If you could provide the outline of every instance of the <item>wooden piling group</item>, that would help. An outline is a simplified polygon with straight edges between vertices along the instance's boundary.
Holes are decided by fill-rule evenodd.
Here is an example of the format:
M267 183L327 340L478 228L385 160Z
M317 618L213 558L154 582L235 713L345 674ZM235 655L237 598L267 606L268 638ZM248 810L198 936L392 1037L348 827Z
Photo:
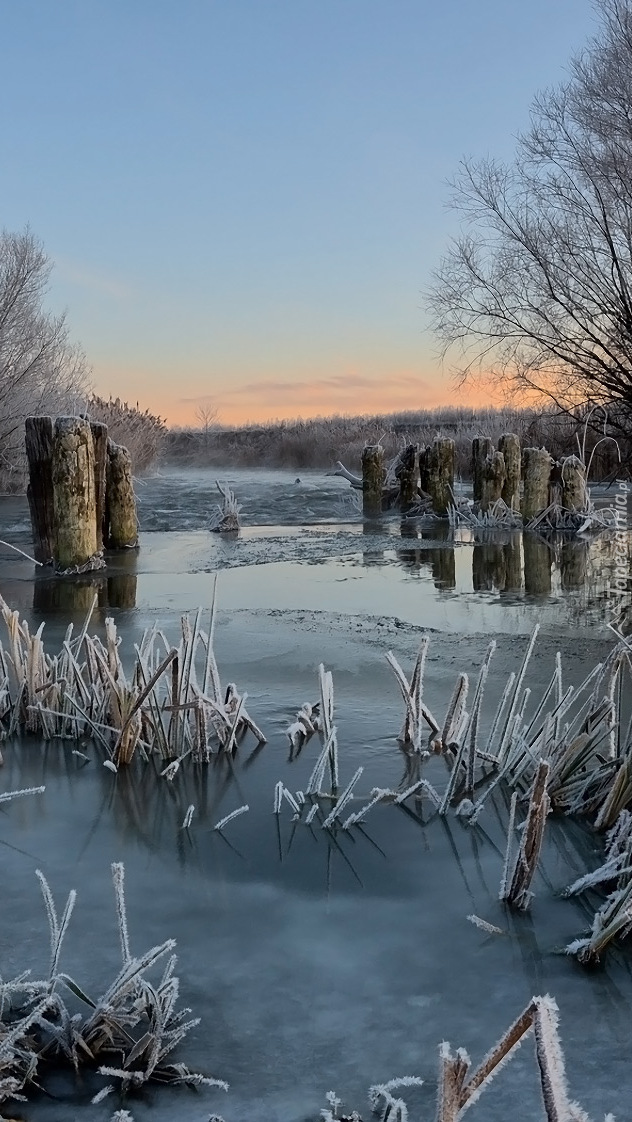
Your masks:
M106 426L82 416L57 417L27 417L25 437L29 469L28 499L31 516L35 559L43 564L52 564L58 573L86 571L103 567L102 549L134 548L137 544L138 529L129 453L109 440Z
M587 511L589 502L585 465L575 456L570 456L557 463L546 449L531 447L521 450L519 437L513 433L505 433L500 438L496 449L489 437L477 437L473 439L471 464L474 508L483 514L497 509L497 504L504 504L507 510L521 514L525 525L552 506L561 507L572 514ZM444 516L454 506L455 450L454 440L438 437L428 446L422 448L417 459L415 444L405 447L389 470L389 481L397 481L399 505L404 512L421 499L430 506L434 514ZM366 446L362 456L362 481L364 514L371 518L380 512L384 498L386 473L381 445Z

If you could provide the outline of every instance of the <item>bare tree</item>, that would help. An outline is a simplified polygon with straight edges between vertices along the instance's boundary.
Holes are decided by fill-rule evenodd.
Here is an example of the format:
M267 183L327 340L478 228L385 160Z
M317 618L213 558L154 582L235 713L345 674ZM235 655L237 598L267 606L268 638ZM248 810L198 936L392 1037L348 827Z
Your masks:
M200 403L195 410L195 417L203 434L205 443L207 443L210 433L217 427L218 415L218 409L208 403Z
M601 27L582 54L571 61L569 81L540 95L533 104L530 130L519 138L513 162L504 165L492 159L464 161L454 185L454 205L465 214L465 231L452 245L437 274L431 299L436 329L446 351L457 344L461 350L460 375L466 380L481 372L513 390L544 394L565 408L599 403L610 407L612 418L629 431L632 413L632 0L600 0Z
M0 472L20 471L22 460L25 416L35 413L76 411L84 399L88 376L85 356L79 347L71 343L65 314L55 316L43 309L52 264L39 242L28 229L21 233L1 232L0 237Z

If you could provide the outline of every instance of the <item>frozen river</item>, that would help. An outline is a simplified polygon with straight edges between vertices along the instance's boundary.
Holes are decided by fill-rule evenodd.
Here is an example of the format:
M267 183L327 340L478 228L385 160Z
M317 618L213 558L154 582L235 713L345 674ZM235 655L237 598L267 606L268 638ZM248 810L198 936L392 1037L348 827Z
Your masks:
M491 635L499 642L487 685L492 709L508 670L516 668L535 621L543 626L530 681L536 696L551 674L559 647L569 682L576 682L610 647L612 542L535 544L513 534L498 538L447 537L387 516L378 524L363 524L344 481L318 473L234 472L222 476L243 504L243 531L234 540L207 533L215 475L181 470L139 484L141 551L112 560L105 575L61 583L1 546L0 594L34 625L43 622L51 650L60 644L68 619L79 621L96 593L95 631L110 613L117 620L125 659L146 627L156 625L175 641L182 612L210 605L215 574L219 574L216 648L222 679L248 691L248 709L269 740L260 750L247 738L232 760L219 756L206 767L183 767L171 784L140 760L114 777L92 745L81 745L90 762L73 755L68 742L43 745L27 738L4 744L0 791L44 783L45 795L8 804L0 813L4 915L0 930L0 975L45 967L49 950L44 911L34 870L42 867L59 901L75 886L79 895L61 964L90 992L99 990L119 967L110 862L125 861L132 950L138 952L173 935L177 940L183 999L201 1020L180 1050L189 1067L229 1081L230 1092L150 1089L126 1103L136 1122L202 1122L217 1112L229 1122L301 1122L317 1118L331 1088L368 1120L368 1084L402 1075L421 1075L426 1083L410 1096L412 1119L434 1119L439 1041L446 1039L479 1060L535 992L556 996L572 1094L596 1120L611 1110L625 1122L632 1094L628 1047L632 986L630 951L614 949L599 972L588 973L560 952L590 921L586 902L560 898L565 885L599 861L600 840L580 824L551 819L532 911L517 916L498 902L507 807L500 793L473 829L452 816L414 815L392 805L375 808L362 831L330 834L272 813L275 783L304 790L320 747L316 736L292 759L285 730L303 701L316 701L318 663L333 670L342 783L363 766L362 791L400 783L408 763L396 740L404 713L396 682L383 656L390 648L410 672L423 630L432 630L427 672L427 703L443 712L457 673L476 670ZM472 1120L504 1120L510 1110L523 1122L543 1119L531 1041L470 1111ZM51 1073L47 1095L35 1098L19 1113L34 1122L106 1122L118 1103L114 1097L92 1107L93 1086ZM29 550L27 511L22 499L0 499L0 537ZM244 803L251 809L218 834L212 825ZM467 921L474 913L502 931L490 936ZM427 773L438 785L445 781L443 762L436 758ZM181 829L189 805L197 808L190 831Z

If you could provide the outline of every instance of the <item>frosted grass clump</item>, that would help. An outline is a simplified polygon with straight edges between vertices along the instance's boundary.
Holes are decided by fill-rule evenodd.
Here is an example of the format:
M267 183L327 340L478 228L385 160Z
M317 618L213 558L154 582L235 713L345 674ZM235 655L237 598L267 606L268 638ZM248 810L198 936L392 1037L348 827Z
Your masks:
M162 632L155 627L146 631L136 649L132 671L128 676L120 656L120 641L113 619L105 620L105 641L87 634L97 597L76 639L70 624L58 655L47 654L42 638L43 624L33 636L27 624L0 599L0 607L8 635L8 649L0 645L0 739L22 732L36 733L47 740L57 737L75 739L91 737L105 754L105 763L112 771L130 763L136 754L147 759L153 752L178 764L165 774L169 779L188 755L196 762L207 762L218 752L234 754L242 737L250 731L261 744L267 739L246 711L246 693L240 693L234 683L222 684L213 645L215 621L215 585L208 629L203 629L201 608L192 620L186 615L181 618L181 639L177 647L170 644Z
M228 1088L224 1082L191 1071L181 1062L169 1058L199 1020L187 1019L190 1009L178 1009L179 983L174 971L176 965L175 942L169 939L137 957L131 953L124 892L124 867L115 863L112 868L122 961L121 969L103 994L93 999L72 977L59 969L62 946L77 898L72 889L60 917L44 873L37 871L45 904L50 934L50 964L47 978L31 980L29 970L8 981L0 981L0 1104L17 1099L23 1101L30 1086L40 1084L39 1064L42 1054L75 1068L90 1067L109 1081L94 1098L100 1102L118 1085L123 1092L140 1087L149 1081ZM152 982L150 973L161 963L162 974ZM71 1008L66 1004L69 995L74 999Z

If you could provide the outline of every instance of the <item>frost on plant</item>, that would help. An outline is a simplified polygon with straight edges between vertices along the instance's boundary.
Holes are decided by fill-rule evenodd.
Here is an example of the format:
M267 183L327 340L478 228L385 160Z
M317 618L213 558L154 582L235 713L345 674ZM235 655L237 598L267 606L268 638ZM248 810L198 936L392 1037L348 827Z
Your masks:
M96 1098L97 1102L106 1097L117 1083L123 1091L137 1088L149 1081L228 1087L225 1083L190 1071L183 1063L170 1057L198 1021L187 1017L191 1010L178 1008L179 982L175 974L174 940L168 940L137 957L131 953L126 913L123 865L112 865L122 960L121 969L101 997L94 998L70 976L59 969L63 941L77 896L72 890L60 917L44 873L38 872L48 920L50 939L50 967L47 979L31 980L28 972L0 985L0 1102L23 1098L31 1085L39 1084L42 1077L39 1070L41 1055L71 1064L77 1072L83 1066L95 1067L108 1081ZM160 964L161 972L152 980L153 969Z

